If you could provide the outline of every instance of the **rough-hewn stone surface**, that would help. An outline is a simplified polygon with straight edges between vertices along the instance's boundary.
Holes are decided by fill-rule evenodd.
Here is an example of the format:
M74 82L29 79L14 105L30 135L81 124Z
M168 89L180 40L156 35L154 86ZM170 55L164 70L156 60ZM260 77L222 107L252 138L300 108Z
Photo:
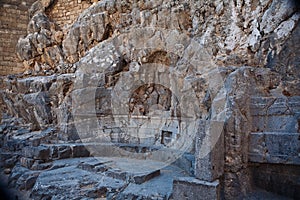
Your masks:
M249 161L254 163L251 167L251 171L255 185L257 186L279 194L285 194L285 196L292 198L299 198L299 191L295 188L299 188L299 182L297 176L299 176L300 171L299 166L299 148L300 144L299 135L299 96L293 96L291 97L256 97L251 99L251 112L253 119L252 133L250 134L249 153Z
M91 6L93 2L97 2L99 0L70 0L72 1L57 0L56 2L49 7L49 9L46 9L46 14L62 28L70 26L84 10Z
M28 0L24 1L20 0L13 1L7 0L1 0L0 5L0 65L0 75L14 74L19 73L24 71L24 67L22 63L18 59L16 53L16 47L18 40L21 36L25 36L27 32L26 32L29 20L28 10L35 1L36 0Z
M300 144L299 137L299 133L283 133L267 132L262 133L250 133L249 155L249 159L251 162L268 163L290 164L299 165L300 163L299 152Z
M256 186L262 188L271 192L286 196L288 198L297 199L299 196L299 192L298 188L300 187L299 179L298 179L300 172L299 165L289 165L267 164L263 164L257 165L255 164L251 166L251 170L253 174L253 180ZM280 197L283 198L285 197Z
M174 194L173 192L174 199L193 199L197 200L214 199L220 199L220 194L219 189L220 191L220 186L218 181L211 182L201 181L197 179L193 178L179 178L174 180Z
M202 199L195 193L205 185L220 183L210 188L209 198L238 199L246 198L256 186L262 187L263 181L252 177L258 174L277 179L285 165L279 166L276 173L267 174L261 159L268 165L275 162L295 165L290 169L299 170L297 150L293 145L298 144L299 124L299 61L299 4L293 0L241 1L120 1L67 1L64 5L61 1L41 0L35 2L29 11L30 20L27 29L27 36L19 39L17 53L24 66L26 73L4 77L0 80L1 124L1 166L10 176L10 186L28 191L33 199L50 198L99 198L105 196L109 199L170 199L180 199L187 187L193 192L185 195L193 199ZM143 160L150 166L155 165L153 172L134 175L119 169L116 165L109 167L105 164L92 162L88 159L80 164L76 157L103 156L127 157L138 163ZM163 168L173 163L185 169L186 173L199 179L188 178L183 184L175 182L176 192L171 196L173 178L186 174L172 168L172 173L168 175L168 168ZM293 195L284 194L290 190L281 189L280 194L297 198L299 194L292 189ZM265 189L275 192L278 185L271 181ZM277 159L279 151L287 156L284 161ZM291 143L282 137L283 131L288 133ZM296 173L292 176L283 180L300 178ZM255 151L261 157L257 159L252 158ZM253 161L258 167L253 171ZM75 11L81 11L76 19ZM290 152L294 161L290 163ZM161 185L166 180L167 186Z
M72 63L76 62L78 58L83 56L85 51L113 34L117 34L135 27L157 27L165 29L177 29L189 35L209 50L216 62L220 65L226 66L230 65L269 66L275 69L278 64L274 61L287 52L285 47L288 43L292 43L297 46L297 23L299 16L297 9L299 8L296 1L269 1L262 2L258 1L252 2L236 2L230 1L204 2L200 1L195 3L189 2L184 3L178 2L160 4L160 1L149 3L141 1L139 3L129 2L124 2L104 1L92 6L89 12L84 12L79 18L71 27L64 30L64 54L66 60ZM293 71L293 63L284 61L286 65L285 68L291 72ZM49 10L58 8L63 6L61 2L58 2ZM76 9L76 1L72 3ZM295 85L289 80L289 84ZM91 26L93 23L98 25ZM84 0L83 2L77 4L84 4ZM68 47L68 43L72 48Z

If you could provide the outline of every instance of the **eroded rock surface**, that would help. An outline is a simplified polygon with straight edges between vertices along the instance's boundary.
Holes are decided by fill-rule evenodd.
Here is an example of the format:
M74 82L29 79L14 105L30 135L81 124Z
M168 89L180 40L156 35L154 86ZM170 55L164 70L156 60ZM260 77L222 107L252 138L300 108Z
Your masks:
M183 197L204 198L207 190L211 197L224 199L243 198L253 198L248 194L260 195L254 192L253 174L265 174L265 164L284 174L285 165L294 170L293 177L299 178L299 159L295 148L288 147L300 143L295 141L289 143L284 140L284 160L273 145L282 145L278 131L284 130L289 133L285 137L296 141L299 131L299 48L299 4L295 1L230 1L99 1L84 11L72 25L61 28L46 14L56 1L41 0L32 5L27 37L19 39L17 52L27 71L23 74L4 77L0 81L1 123L0 128L1 166L9 176L9 186L28 192L32 199L91 199L105 197L109 199L177 199ZM294 198L300 197L296 190L281 189L281 194ZM285 107L274 111L269 109L277 100ZM256 98L258 107L267 110L254 113L257 108L252 105ZM266 184L269 191L276 192L276 185ZM176 191L172 194L173 179L183 176L193 177L175 179L174 186ZM255 184L264 185L262 179L255 179ZM256 139L259 147L253 147ZM292 149L292 161L288 160ZM265 141L276 140L273 144ZM273 163L281 165L278 169ZM186 189L190 194L182 193ZM256 170L255 165L261 166ZM102 157L97 159L91 156Z

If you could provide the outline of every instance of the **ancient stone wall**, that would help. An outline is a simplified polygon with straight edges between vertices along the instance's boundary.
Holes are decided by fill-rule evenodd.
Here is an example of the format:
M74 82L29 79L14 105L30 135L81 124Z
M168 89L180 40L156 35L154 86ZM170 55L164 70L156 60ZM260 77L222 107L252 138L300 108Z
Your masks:
M46 10L46 12L50 19L54 20L62 29L64 26L68 26L70 25L77 19L78 15L91 5L93 1L89 0L56 0L53 5Z
M18 56L23 62L26 73L0 78L0 113L2 119L0 126L0 168L5 169L12 187L28 190L34 200L59 194L56 198L111 197L119 199L151 198L158 195L167 200L173 191L173 199L220 199L275 199L262 197L250 198L252 191L264 185L266 190L287 196L299 198L299 193L294 189L277 191L278 184L255 178L261 175L267 179L279 180L285 168L295 170L292 177L282 178L287 181L287 188L295 188L289 180L299 179L299 139L300 126L299 101L300 97L299 54L300 8L296 0L269 0L251 1L235 0L185 1L157 0L145 1L119 0L87 1L37 0L29 10L30 19L27 30L27 36L19 39L17 50ZM86 156L119 157L139 160L147 158L148 165L158 161L170 165L176 157L176 166L185 170L192 177L184 178L178 173L172 189L173 179L168 182L170 188L162 191L152 188L143 194L137 194L141 185L129 186L138 183L116 168L103 165L104 161L94 163L87 159L85 164L73 163L73 176L80 179L80 174L99 172L105 177L128 181L115 190L106 186L98 185L100 178L87 186L71 179L62 187L54 182L65 178L67 159ZM75 194L67 193L82 186ZM177 158L178 152L184 153L181 158ZM268 174L268 167L275 172ZM47 179L53 176L54 183ZM40 188L46 183L51 190L46 187ZM90 173L88 180L94 180ZM102 183L111 186L110 181Z
M28 23L31 17L30 14L31 10L30 9L33 3L43 1L27 0L4 0L0 2L0 47L0 75L16 74L22 72L26 71L26 63L24 67L23 61L19 59L16 53L16 47L19 38L26 36L27 32ZM62 29L72 24L82 12L90 6L93 2L97 2L97 0L70 0L66 1L62 0L55 0L53 1L49 1L51 5L47 8L45 8L45 12L46 12L51 21L53 21Z
M16 53L16 45L18 40L21 36L25 36L27 32L27 26L29 21L28 10L32 4L36 0L1 0L0 3L0 75L13 74L18 73L23 71L23 65L17 58Z

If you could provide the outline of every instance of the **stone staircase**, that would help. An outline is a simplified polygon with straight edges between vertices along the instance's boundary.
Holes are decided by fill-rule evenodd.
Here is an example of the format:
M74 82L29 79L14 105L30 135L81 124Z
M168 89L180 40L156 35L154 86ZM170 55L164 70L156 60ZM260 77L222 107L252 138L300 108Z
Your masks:
M8 186L25 192L30 199L62 199L66 198L71 199L95 199L99 198L114 199L132 199L136 198L149 199L170 199L173 191L173 180L177 177L189 176L193 167L193 159L191 155L185 154L174 163L166 163L162 160L168 155L172 155L172 151L160 147L130 144L110 143L69 143L55 140L56 130L51 128L41 131L30 132L25 130L11 133L11 136L7 135L3 140L1 151L2 167L9 170ZM147 155L154 153L159 150L164 155L159 157L159 154L151 158L156 158L156 160L147 159ZM23 199L20 195L18 198ZM14 152L13 157L11 152Z

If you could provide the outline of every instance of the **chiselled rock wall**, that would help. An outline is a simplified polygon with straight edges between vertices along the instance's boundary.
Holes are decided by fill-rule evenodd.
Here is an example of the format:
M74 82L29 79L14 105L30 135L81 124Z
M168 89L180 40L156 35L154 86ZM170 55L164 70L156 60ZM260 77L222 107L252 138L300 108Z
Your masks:
M34 198L40 198L40 183L46 180L47 172L39 176L35 169L52 169L60 159L93 155L104 156L110 155L175 163L194 178L180 179L174 182L174 199L197 198L196 193L210 199L230 199L247 197L255 187L254 183L263 186L262 180L252 177L260 173L265 174L264 166L253 171L253 163L259 166L265 162L279 172L284 170L274 167L272 157L292 156L297 162L277 161L283 167L299 170L296 152L285 151L289 145L299 143L284 144L280 142L273 144L285 145L284 152L266 151L274 146L267 146L256 150L252 141L263 134L254 132L270 131L263 124L265 119L281 119L280 112L271 113L267 111L264 118L253 114L253 99L263 100L258 105L269 99L282 99L289 105L283 113L291 119L286 130L295 138L299 132L299 113L296 100L300 94L299 59L299 3L293 0L283 1L278 0L258 1L237 0L211 1L101 1L92 3L88 1L63 1L39 0L29 9L30 17L26 36L19 39L17 46L17 55L24 65L25 73L6 77L1 80L2 145L6 155L13 155L14 159L3 157L4 168L12 168L19 163L29 171L30 176L20 177L29 181L31 186L21 186L31 191ZM16 175L20 169L15 167L10 181L23 182ZM283 128L273 124L271 138ZM299 194L293 188L293 194L286 194L284 188L280 194L294 198ZM68 198L82 197L80 193L68 194ZM263 146L267 136L263 136L263 141L259 140L258 144ZM276 192L276 186L268 185L272 192ZM75 10L82 12L76 17ZM268 109L271 105L266 104L264 108ZM170 198L169 193L162 198Z
M195 3L180 3L180 1L172 3L156 1L151 3L141 1L133 3L103 1L90 9L91 13L85 13L70 27L62 28L62 21L70 25L75 17L73 14L70 20L64 20L69 14L64 13L62 6L70 3L53 2L49 0L48 5L38 9L45 11L48 16L32 16L31 24L48 23L47 27L42 27L46 30L27 29L29 34L26 38L19 41L23 48L17 48L19 57L23 61L26 68L40 73L44 70L53 73L57 69L66 68L65 63L75 63L86 51L100 42L115 34L121 33L134 27L153 27L167 29L177 29L187 34L209 51L215 63L219 66L241 66L246 65L256 67L262 67L267 66L280 73L285 71L283 87L296 88L297 86L292 80L298 72L293 67L297 62L297 57L288 62L279 58L285 54L292 55L286 47L287 43L298 45L297 35L299 14L296 1L258 1L252 2L236 1L204 2L200 1ZM82 1L80 5L74 1L68 12L79 12L88 4ZM53 23L50 29L52 19L56 24L55 28ZM291 92L285 91L286 95ZM283 67L279 70L279 65ZM39 13L33 12L32 15Z

